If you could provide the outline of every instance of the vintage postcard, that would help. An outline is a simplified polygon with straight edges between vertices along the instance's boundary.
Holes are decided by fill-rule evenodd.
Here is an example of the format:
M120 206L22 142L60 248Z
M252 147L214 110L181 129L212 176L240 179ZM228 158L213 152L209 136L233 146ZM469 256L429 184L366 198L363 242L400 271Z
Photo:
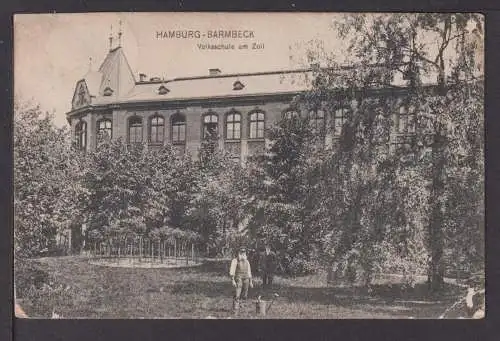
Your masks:
M474 13L83 13L79 14L19 14L14 16L14 201L15 311L17 318L220 319L341 319L484 318L484 16Z

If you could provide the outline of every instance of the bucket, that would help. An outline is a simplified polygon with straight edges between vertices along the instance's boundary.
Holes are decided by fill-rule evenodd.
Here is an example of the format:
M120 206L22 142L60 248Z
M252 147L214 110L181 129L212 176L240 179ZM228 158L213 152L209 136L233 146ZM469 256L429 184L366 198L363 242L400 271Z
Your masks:
M265 316L267 311L268 303L269 302L262 300L260 300L256 302L256 313L260 315Z

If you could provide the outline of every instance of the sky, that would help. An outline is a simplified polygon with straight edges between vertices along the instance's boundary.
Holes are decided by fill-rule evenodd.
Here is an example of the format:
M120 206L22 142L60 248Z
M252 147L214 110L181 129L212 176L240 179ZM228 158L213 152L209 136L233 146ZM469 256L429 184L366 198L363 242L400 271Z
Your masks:
M115 36L113 46L117 45L117 36L120 20L122 33L121 45L137 80L140 72L150 77L156 76L170 79L175 77L207 75L210 68L219 68L224 73L235 73L279 70L304 66L306 48L311 41L321 44L325 50L338 55L339 62L345 62L342 58L343 43L338 39L331 25L341 14L329 13L85 13L81 14L17 14L14 19L14 85L15 97L39 104L43 111L54 112L56 125L61 126L66 124L65 113L71 109L71 101L76 83L91 69L97 70L108 52L110 32ZM207 31L238 30L252 32L253 38L209 38ZM198 30L206 37L194 38L159 38L162 32L173 30ZM203 50L198 47L198 43L232 43L237 47L233 50ZM265 45L262 49L239 50L238 45L242 43Z

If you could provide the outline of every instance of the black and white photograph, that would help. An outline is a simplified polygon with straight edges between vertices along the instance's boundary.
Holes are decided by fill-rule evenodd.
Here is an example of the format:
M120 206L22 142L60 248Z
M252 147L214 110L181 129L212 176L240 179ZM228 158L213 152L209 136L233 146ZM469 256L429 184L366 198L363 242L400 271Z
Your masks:
M33 319L481 319L486 316L485 287L484 91L484 15L477 13L336 13L99 12L88 13L14 14L13 212L15 317Z

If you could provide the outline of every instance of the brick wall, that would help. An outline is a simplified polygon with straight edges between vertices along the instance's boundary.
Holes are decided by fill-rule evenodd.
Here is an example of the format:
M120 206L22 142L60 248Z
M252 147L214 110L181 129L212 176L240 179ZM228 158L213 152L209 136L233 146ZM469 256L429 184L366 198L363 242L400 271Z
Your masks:
M245 160L248 154L264 148L265 139L249 139L249 113L255 110L261 110L265 112L265 128L268 128L279 120L282 114L289 106L287 102L269 102L256 105L239 105L235 106L230 103L226 105L208 106L189 106L173 109L149 110L131 110L123 109L104 112L95 112L85 115L80 118L87 122L88 138L88 148L94 148L96 144L97 132L97 121L106 118L112 119L113 140L122 137L125 142L128 138L128 122L131 117L142 117L142 134L143 142L147 142L150 130L150 119L155 115L161 115L164 119L164 143L171 142L171 117L179 112L186 117L186 141L184 145L178 144L174 147L181 152L188 152L197 157L202 139L202 126L203 116L209 112L217 114L218 120L219 147L224 149L226 145L232 153L239 153L241 160ZM238 111L241 115L241 139L237 141L225 141L225 123L226 115L232 111ZM70 124L73 132L79 119L73 119Z
M80 119L84 120L87 124L88 135L87 144L89 148L95 148L96 142L97 122L104 118L112 118L113 139L122 137L125 142L128 138L128 122L131 117L137 116L142 118L142 138L144 143L148 142L150 127L150 119L155 115L161 115L164 119L164 143L171 142L172 127L171 122L172 116L178 113L183 114L186 119L186 140L184 144L176 144L175 149L180 153L189 153L197 158L202 139L202 124L204 115L208 113L214 113L218 115L218 130L219 148L225 148L233 154L240 153L240 161L245 161L247 157L263 151L268 143L267 139L250 139L249 118L250 113L256 110L262 110L265 114L265 128L267 129L278 122L284 111L290 108L289 103L279 101L265 102L249 105L229 102L216 105L206 105L186 106L173 109L147 110L138 110L122 109L110 111L93 112L72 120L71 124L72 132ZM241 136L239 140L225 141L225 125L226 115L234 111L239 112L241 116ZM336 142L336 137L332 136L331 129L333 124L331 114L325 109L325 121L328 133L325 137L325 144L329 147ZM392 117L397 127L398 115L394 113ZM356 105L354 100L349 106L354 109ZM393 132L391 139L391 143L398 132ZM304 113L308 112L306 108L299 108Z

